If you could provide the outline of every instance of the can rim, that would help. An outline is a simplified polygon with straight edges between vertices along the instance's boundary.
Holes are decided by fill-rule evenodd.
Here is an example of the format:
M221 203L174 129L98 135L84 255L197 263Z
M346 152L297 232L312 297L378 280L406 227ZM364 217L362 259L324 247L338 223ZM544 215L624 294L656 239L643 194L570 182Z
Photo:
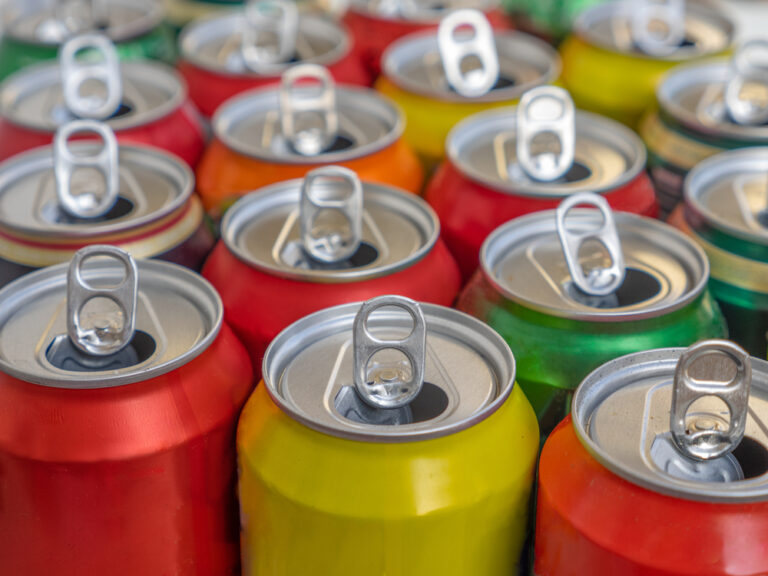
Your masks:
M349 11L374 19L394 23L408 23L416 25L423 25L438 24L443 16L439 16L432 18L404 18L400 15L382 14L372 12L369 8L370 4L370 0L351 0L348 10ZM485 14L499 8L499 2L496 0L476 0L466 6L461 6L460 8L468 8L478 10ZM458 7L450 9L459 9Z

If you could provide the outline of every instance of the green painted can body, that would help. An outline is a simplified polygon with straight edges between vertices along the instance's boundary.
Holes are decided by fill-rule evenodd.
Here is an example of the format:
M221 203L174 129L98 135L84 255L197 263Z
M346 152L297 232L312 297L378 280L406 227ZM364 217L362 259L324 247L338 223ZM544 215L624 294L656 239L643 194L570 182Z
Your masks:
M559 39L568 33L577 16L584 10L592 6L606 2L608 0L503 0L502 5L513 17L518 27L529 30L554 39Z

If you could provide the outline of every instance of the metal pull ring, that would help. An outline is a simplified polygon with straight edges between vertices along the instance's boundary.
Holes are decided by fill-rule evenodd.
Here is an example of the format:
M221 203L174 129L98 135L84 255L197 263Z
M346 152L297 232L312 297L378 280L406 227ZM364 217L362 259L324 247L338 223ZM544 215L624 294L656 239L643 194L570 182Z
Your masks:
M550 182L562 177L572 168L575 154L575 111L573 102L567 90L551 86L544 86L527 91L523 96L517 108L517 128L516 151L518 163L525 173L532 179L545 182ZM542 134L550 134L557 138L560 144L559 154L552 152L544 153L533 156L531 151L534 140Z
M486 17L477 10L464 9L452 12L441 20L438 31L438 48L448 84L459 94L468 98L481 96L489 92L496 84L499 74L499 65L493 31ZM465 72L462 69L462 63L469 58L476 59L479 63L479 67ZM456 38L458 29L470 27L472 31L471 36Z
M614 293L623 283L626 271L620 241L611 209L606 200L602 197L592 193L581 193L566 198L556 209L556 227L570 275L577 288L590 296L604 296ZM566 224L566 219L569 212L578 205L588 205L596 208L601 212L603 221L597 229L580 232L568 231ZM607 251L611 259L610 267L593 269L586 276L579 260L579 250L584 243L591 240L599 242Z
M351 170L336 166L317 168L307 174L302 185L299 217L302 242L304 249L311 257L320 262L333 263L343 261L355 254L359 247L362 235L363 197L362 185L357 175ZM337 230L321 230L321 234L317 234L316 222L320 213L329 210L336 211L344 217L349 226L349 232L346 237ZM339 191L339 184L346 184L347 192L341 198L339 194L328 194ZM327 197L322 196L323 188ZM326 185L331 184L332 188Z
M282 0L250 0L245 4L242 34L241 53L246 66L251 70L258 73L268 71L270 67L289 61L295 52L299 18L297 5L292 1Z
M119 352L132 340L135 330L135 315L138 287L138 278L136 265L132 257L126 252L116 247L105 245L93 245L81 249L73 256L68 273L67 300L67 327L69 337L74 345L83 352L98 356L105 356ZM96 288L90 285L82 277L82 267L85 261L96 256L107 256L119 261L124 267L125 277L119 285L107 288ZM86 304L97 298L103 298L111 301L119 308L119 313L93 319L94 328L84 328L81 321L81 314Z
M682 353L675 370L670 419L670 427L675 443L684 454L696 460L708 460L720 457L733 451L741 442L745 434L752 369L750 357L741 347L729 341L721 340L708 340L693 345ZM689 428L686 423L686 415L694 401L707 396L715 396L726 404L730 413L730 422L727 430L720 430L715 420L707 417L700 418ZM704 358L718 356L730 360L736 367L736 375L728 382L695 379L690 374L690 370L693 365Z
M733 76L726 86L725 101L728 111L733 120L740 124L749 125L760 125L768 122L768 40L753 40L744 44L732 59ZM742 99L742 94L748 85L759 85L761 89L758 94L761 98Z
M336 108L335 87L334 81L326 68L312 63L294 66L283 74L280 93L281 125L283 134L296 152L305 156L316 156L328 148L336 139L338 132L338 116ZM313 81L320 84L319 89L313 88L298 89L296 85L301 81ZM305 129L300 129L300 122L307 119L321 122L319 126L311 126Z
M122 98L122 84L118 57L115 47L107 37L97 34L85 34L70 39L62 47L60 53L60 65L64 99L67 107L77 118L106 119L113 115L119 108ZM87 83L97 82L103 86L104 94L85 96L80 93ZM83 51L95 52L98 56L94 61L89 54L88 61L78 60L77 55Z
M118 159L118 146L114 132L106 125L92 120L81 120L68 123L57 130L54 145L54 168L57 194L60 206L69 214L78 218L98 218L107 213L114 205L118 198L119 186ZM100 172L104 179L105 186L101 193L85 192L76 195L72 194L72 176L79 169L92 169ZM89 133L99 136L102 142L101 150L87 156L74 154L69 147L69 140L73 135ZM90 184L93 179L88 179Z
M632 0L631 26L632 34L635 43L644 53L655 56L666 56L671 54L680 47L685 38L685 0Z
M389 409L402 407L410 403L419 393L423 385L426 348L426 324L419 304L411 299L399 296L382 296L363 303L355 318L353 329L354 367L354 380L357 391L362 399L374 408ZM413 322L412 332L403 340L379 340L370 333L367 326L368 317L375 311L388 306L400 308L409 314ZM396 350L405 356L410 366L406 367L400 362L379 365L369 372L369 365L374 355L385 350Z

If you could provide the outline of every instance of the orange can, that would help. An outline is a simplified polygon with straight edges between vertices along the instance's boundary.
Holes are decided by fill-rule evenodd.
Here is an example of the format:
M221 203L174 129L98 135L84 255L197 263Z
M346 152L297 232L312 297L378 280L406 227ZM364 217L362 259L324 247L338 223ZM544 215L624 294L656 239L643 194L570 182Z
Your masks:
M220 108L213 120L214 139L205 152L197 171L199 193L208 212L218 218L237 199L247 193L278 182L302 177L313 169L328 165L340 165L355 171L363 180L390 185L419 194L424 180L423 170L415 154L402 138L404 120L401 111L387 98L370 89L335 85L328 71L319 65L306 64L293 67L283 74L281 86L250 91L231 99Z

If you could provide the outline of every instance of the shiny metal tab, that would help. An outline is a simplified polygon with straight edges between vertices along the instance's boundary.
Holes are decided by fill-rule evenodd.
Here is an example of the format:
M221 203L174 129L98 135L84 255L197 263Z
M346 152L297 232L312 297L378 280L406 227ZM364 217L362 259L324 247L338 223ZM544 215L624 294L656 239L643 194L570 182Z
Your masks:
M731 117L739 124L756 125L765 124L768 120L768 40L753 40L746 43L737 51L732 60L733 72L733 78L728 82L725 93L725 103ZM754 92L754 96L750 97L749 92ZM743 97L746 92L747 96Z
M647 54L657 56L665 56L673 53L679 48L685 37L685 0L633 0L633 11L631 21L633 38L638 47Z
M120 105L122 97L122 84L119 61L115 47L107 37L97 34L85 34L71 39L62 46L60 54L61 80L63 84L63 94L68 109L79 118L105 119L113 115ZM86 97L80 94L86 84L94 82L103 85L103 93ZM85 51L97 53L96 61L89 54L86 61L78 59L78 54Z
M249 0L245 6L242 30L242 41L241 48L243 60L248 68L257 73L262 72L277 64L282 64L289 60L295 52L299 18L297 5L292 1L288 0Z
M325 151L338 135L338 116L336 108L335 84L327 69L319 65L305 64L291 68L283 74L280 95L280 104L282 132L295 151L305 156L316 156ZM302 81L313 81L319 83L319 89L300 90L295 86Z

